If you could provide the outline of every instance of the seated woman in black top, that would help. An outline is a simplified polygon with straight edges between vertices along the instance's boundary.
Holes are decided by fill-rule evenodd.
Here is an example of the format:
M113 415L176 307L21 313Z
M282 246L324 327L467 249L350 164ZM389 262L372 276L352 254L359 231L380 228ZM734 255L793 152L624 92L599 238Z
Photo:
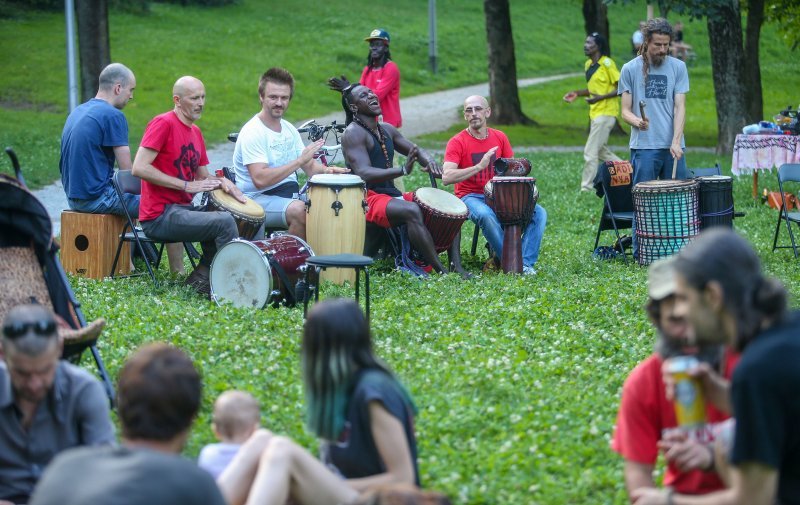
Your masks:
M288 438L276 436L262 429L247 441L217 482L229 504L285 504L288 498L299 504L353 503L363 491L378 485L393 483L419 484L416 443L413 423L415 408L407 392L384 363L373 354L369 327L358 304L351 300L335 299L320 302L310 312L305 325L301 354L304 382L308 407L307 424L322 440L320 461Z

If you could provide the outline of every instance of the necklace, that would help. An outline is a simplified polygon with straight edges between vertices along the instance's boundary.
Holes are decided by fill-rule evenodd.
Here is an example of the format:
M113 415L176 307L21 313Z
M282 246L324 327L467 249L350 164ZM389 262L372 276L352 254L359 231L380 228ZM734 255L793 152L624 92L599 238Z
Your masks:
M473 134L470 128L465 128L466 132L472 137L477 140L483 140L487 139L489 135L489 131L487 127L486 133L483 137L479 137Z
M385 141L385 135L383 130L381 127L379 121L377 124L377 133L374 131L367 125L357 116L354 116L354 120L357 124L363 128L368 131L379 144L382 150L385 160L386 168L391 168L392 162L389 156Z

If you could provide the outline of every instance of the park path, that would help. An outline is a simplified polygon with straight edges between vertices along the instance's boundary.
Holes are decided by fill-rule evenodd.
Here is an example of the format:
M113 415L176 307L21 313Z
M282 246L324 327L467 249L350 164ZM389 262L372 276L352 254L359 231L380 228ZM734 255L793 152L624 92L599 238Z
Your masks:
M402 133L409 138L439 131L443 131L462 120L460 109L464 99L471 95L489 96L489 83L473 85L420 95L401 99L401 108L403 119ZM61 181L50 185L33 192L46 208L53 222L53 233L57 236L60 232L60 213L68 207ZM234 143L227 142L211 147L208 151L210 165L213 169L231 165ZM518 81L519 87L526 87L582 75L578 73L569 73L542 77L522 79ZM344 112L340 110L327 115L315 118L319 124L327 124L334 120L344 124ZM569 150L582 151L583 147L565 148L556 147L552 150Z

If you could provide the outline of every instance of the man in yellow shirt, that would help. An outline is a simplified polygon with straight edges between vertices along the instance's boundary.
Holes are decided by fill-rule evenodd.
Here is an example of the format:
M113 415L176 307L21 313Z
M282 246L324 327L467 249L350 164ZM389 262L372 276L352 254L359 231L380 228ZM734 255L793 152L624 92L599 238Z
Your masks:
M620 111L619 99L617 95L617 89L620 73L615 63L608 55L608 44L603 36L596 32L587 36L584 45L584 52L588 59L585 64L587 88L568 92L562 99L570 103L580 96L584 96L590 107L589 112L591 127L584 151L584 167L581 184L581 191L594 191L593 183L600 160L605 161L620 161L619 157L609 150L607 144L610 133L616 123L616 119Z

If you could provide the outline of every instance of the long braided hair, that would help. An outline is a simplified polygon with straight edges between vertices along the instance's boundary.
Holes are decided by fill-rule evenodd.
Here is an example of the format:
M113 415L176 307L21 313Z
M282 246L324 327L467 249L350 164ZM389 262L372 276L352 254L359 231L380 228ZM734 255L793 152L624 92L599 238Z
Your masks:
M644 41L640 47L638 54L643 58L643 75L646 81L649 71L650 63L647 51L648 46L652 39L652 35L655 34L668 35L672 41L673 32L672 27L666 19L662 18L654 18L647 21L643 31Z

